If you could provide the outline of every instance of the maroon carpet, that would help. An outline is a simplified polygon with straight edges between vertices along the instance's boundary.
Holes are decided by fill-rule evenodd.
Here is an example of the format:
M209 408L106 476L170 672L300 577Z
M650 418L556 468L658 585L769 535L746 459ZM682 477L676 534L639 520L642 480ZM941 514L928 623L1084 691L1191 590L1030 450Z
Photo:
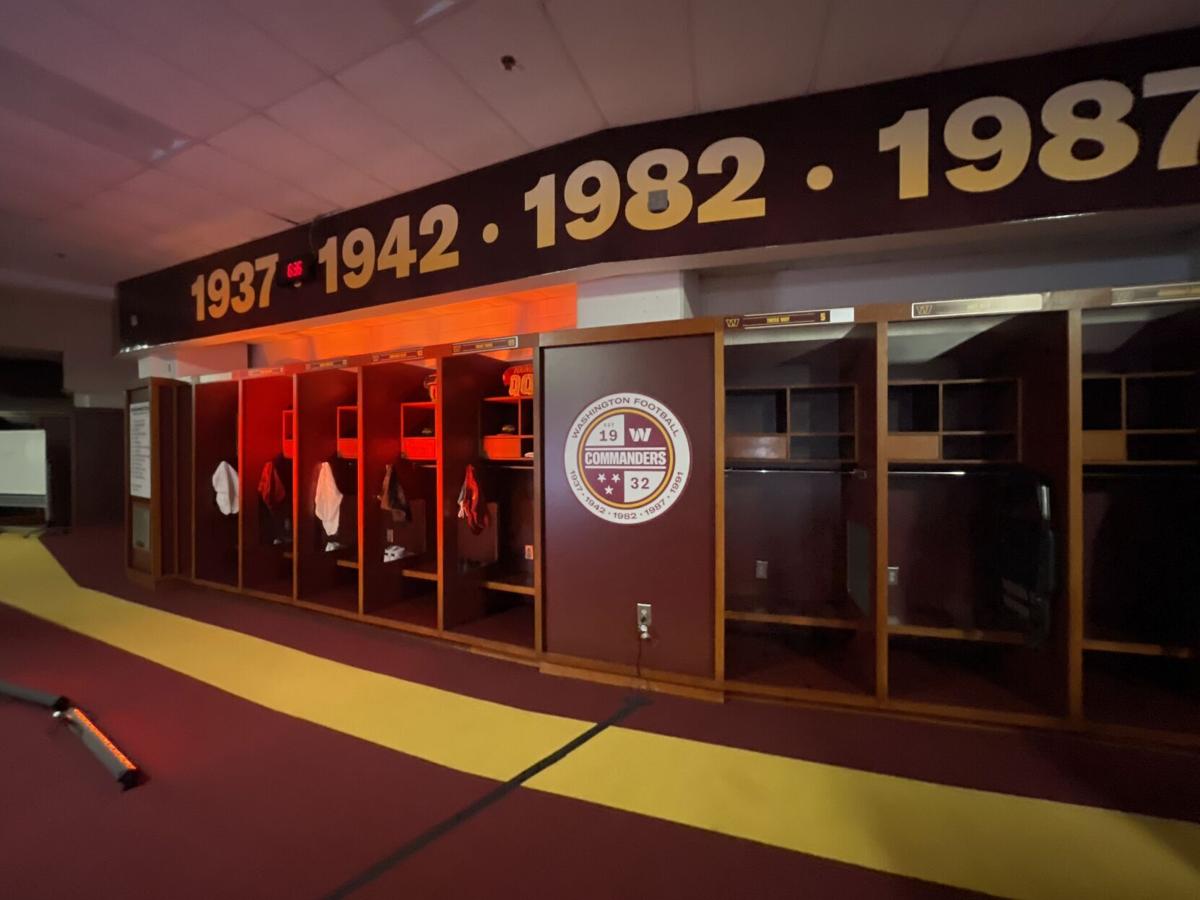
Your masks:
M1107 742L1068 734L931 722L849 711L738 701L716 704L655 695L653 703L634 714L623 726L912 778L1200 821L1200 753ZM155 592L130 584L120 567L120 529L93 529L44 539L48 548L80 584L361 667L524 708L596 721L612 714L627 693L625 689L542 675L531 667L472 654L452 646L252 598L190 586Z
M0 605L0 677L76 697L151 775L151 782L123 795L76 739L60 730L39 710L0 700L0 897L319 897L495 789L495 783L441 768L269 711L115 649ZM912 897L961 895L953 891L520 788L395 866L355 897L709 897ZM1061 735L980 729L834 711L740 702L721 705L658 696L621 725L902 775L1200 820L1200 756L1125 747ZM119 532L106 531L47 538L47 545L81 584L371 669L532 709L600 721L615 712L628 691L545 676L526 666L490 659L389 631L216 591L188 587L155 593L128 584L119 568Z
M0 605L0 678L65 693L77 700L150 775L148 783L123 794L74 737L54 725L44 710L0 700L0 898L319 898L495 788L493 782L444 769L259 707L118 650ZM520 789L393 868L353 896L489 898L654 896L664 898L735 896L794 897L799 889L808 897L942 897L964 893Z

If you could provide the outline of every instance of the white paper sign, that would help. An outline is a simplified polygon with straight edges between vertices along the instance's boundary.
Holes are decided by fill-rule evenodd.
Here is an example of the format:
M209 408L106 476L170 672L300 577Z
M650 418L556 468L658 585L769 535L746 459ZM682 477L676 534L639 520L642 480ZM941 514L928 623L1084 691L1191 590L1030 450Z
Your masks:
M150 402L130 403L129 412L129 468L130 495L134 497L145 499L151 499L151 455Z

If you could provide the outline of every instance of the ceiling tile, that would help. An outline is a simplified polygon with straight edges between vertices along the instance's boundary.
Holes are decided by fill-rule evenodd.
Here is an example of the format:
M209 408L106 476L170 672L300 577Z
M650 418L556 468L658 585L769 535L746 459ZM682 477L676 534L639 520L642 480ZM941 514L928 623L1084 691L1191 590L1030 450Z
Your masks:
M270 104L319 79L322 75L314 65L292 52L256 26L218 3L199 3L189 0L66 0L68 5L91 18L112 28L138 45L142 51L169 61L198 79L249 106L257 108Z
M943 68L954 68L985 62L1043 53L1080 44L1107 12L1109 5L1103 2L1080 3L1076 0L1008 0L1004 3L982 3L975 6L943 61Z
M455 69L458 74L517 130L532 147L546 146L601 129L605 123L562 44L537 0L497 0L474 4L457 15L441 20L422 32L422 40ZM505 55L514 56L519 66L506 72L499 61Z
M141 236L167 228L181 221L186 221L199 213L179 213L168 206L138 193L120 189L113 189L101 192L58 216L55 221L70 223L82 231L90 231L110 238L114 236Z
M65 279L111 286L122 278L155 270L169 264L150 245L153 233L144 229L123 229L118 233L110 233L96 228L92 219L67 215L48 222L22 223L19 234L8 232L8 222L0 224L0 257L18 271L39 273L58 279Z
M209 216L229 205L229 199L205 187L201 187L188 180L158 169L148 169L118 187L116 191L129 194L172 211L176 221L189 216Z
M386 0L227 0L237 11L325 72L331 74L407 36L409 32L401 17Z
M372 178L340 159L287 130L275 122L261 115L254 115L210 139L208 143L236 159L265 171L271 171L340 208L351 208L394 193L394 189Z
M14 167L10 160L0 157L0 215L17 215L34 219L47 218L69 207L80 199L80 195L57 189L41 180L29 180L20 167Z
M1191 27L1200 24L1200 4L1193 0L1119 0L1102 22L1086 36L1089 43L1093 43Z
M147 163L187 144L190 139L183 133L69 78L45 68L4 47L0 47L0 105L6 112L33 123L38 123L62 135L68 135L85 145L106 150L126 159Z
M397 191L409 190L451 176L454 169L354 97L341 85L331 80L326 80L266 110L266 114L293 133L349 162Z
M902 78L934 70L943 58L975 4L952 0L909 0L903 3L890 2L880 3L873 0L837 0L832 7L813 87L814 93Z
M163 164L162 169L222 194L231 201L297 222L307 221L320 214L328 211L328 203L306 191L236 159L221 151L205 144L198 144L183 150Z
M53 72L63 75L109 98L194 137L202 137L227 127L246 113L245 108L177 68L149 54L111 30L53 0L35 3L7 3L0 33L0 44Z
M745 7L727 0L692 0L693 46L697 93L700 109L705 111L734 107L799 95L807 91L815 68L831 0L757 0L754 15L747 15Z
M64 133L39 122L0 108L0 151L23 156L56 173L56 177L75 180L100 187L114 184L131 177L145 167L129 159Z
M178 222L172 227L158 230L146 240L150 250L169 265L187 261L281 231L283 223L272 217L256 210L242 208L223 210L204 217Z
M337 78L349 91L373 109L387 117L409 134L418 135L425 146L460 170L467 171L518 155L528 149L528 145L476 94L418 40L390 47L339 74Z
M649 3L639 0L611 0L601 3L594 0L546 0L546 10L609 124L617 125L678 116L695 111L689 19L686 0L659 0Z

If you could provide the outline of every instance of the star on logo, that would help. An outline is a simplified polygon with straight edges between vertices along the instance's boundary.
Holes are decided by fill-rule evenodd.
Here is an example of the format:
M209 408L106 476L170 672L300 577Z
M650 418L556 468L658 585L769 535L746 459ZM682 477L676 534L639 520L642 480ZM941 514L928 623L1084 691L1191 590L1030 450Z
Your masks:
M621 478L620 474L614 473L612 476L612 482L616 483L620 482Z
M597 477L600 482L602 483L606 481L606 477L604 473L599 473Z
M613 492L613 487L611 486L606 486L604 490L606 495L611 495Z

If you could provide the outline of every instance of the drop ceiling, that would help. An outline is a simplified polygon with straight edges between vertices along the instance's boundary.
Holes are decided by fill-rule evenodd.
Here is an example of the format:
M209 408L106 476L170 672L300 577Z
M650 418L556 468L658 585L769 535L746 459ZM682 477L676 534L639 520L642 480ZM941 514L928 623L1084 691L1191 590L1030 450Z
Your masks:
M363 204L602 128L736 106L1200 24L1200 4L1191 0L611 0L8 0L0 0L0 281L68 289L107 298L114 282L272 233L322 214ZM499 63L505 54L517 61L510 72Z

